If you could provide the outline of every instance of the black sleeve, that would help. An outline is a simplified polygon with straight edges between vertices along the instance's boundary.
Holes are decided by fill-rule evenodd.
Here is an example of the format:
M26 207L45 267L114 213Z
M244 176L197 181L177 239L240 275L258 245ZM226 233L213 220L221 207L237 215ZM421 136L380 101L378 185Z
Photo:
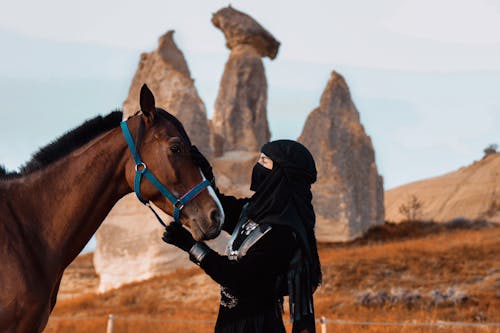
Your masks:
M227 196L221 193L217 193L217 196L224 210L225 216L225 220L222 229L231 234L235 228L244 205L249 202L249 198L237 198L233 196Z
M230 261L227 256L222 256L211 250L202 261L200 265L211 278L221 285L229 288L239 294L251 293L253 289L258 288L287 268L296 246L296 241L292 230L287 227L281 226L273 226L271 230L267 233L255 244L251 247L245 256L238 261Z

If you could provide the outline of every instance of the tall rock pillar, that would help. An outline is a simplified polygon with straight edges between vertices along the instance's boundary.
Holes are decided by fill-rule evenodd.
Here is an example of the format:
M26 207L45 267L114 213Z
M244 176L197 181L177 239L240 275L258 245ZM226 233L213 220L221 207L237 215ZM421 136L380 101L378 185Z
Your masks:
M145 82L153 92L158 107L163 108L178 118L183 124L191 140L206 156L210 156L208 121L205 106L197 92L186 61L182 52L176 45L173 39L173 31L169 31L160 37L158 48L150 53L143 53L129 91L129 95L123 104L124 114L128 116L133 114L140 109L139 104L140 89Z
M226 63L215 105L215 112L211 123L213 151L220 155L224 152L237 150L242 151L258 151L262 145L270 140L270 133L267 117L267 83L264 66L261 58L266 56L272 59L276 57L280 44L273 36L251 17L230 7L219 10L212 16L212 23L224 33L226 40L226 45L231 51L229 59Z
M351 98L349 89L343 77L333 70L329 81L321 97L320 104L307 118L303 131L298 140L309 148L315 159L318 171L318 182L313 185L314 205L317 216L317 234L319 240L328 241L341 241L348 240L361 236L370 226L384 223L384 203L383 180L377 170L374 151L370 137L366 133L360 121L359 114Z
M94 257L95 268L100 277L99 291L105 291L135 281L149 278L189 265L182 252L161 242L162 229L150 211L137 200L135 194L130 194L119 201L108 215L96 234L97 245ZM205 107L197 92L185 59L173 40L173 31L169 31L159 39L159 47L150 53L143 53L131 85L128 97L123 106L125 116L130 116L139 110L139 90L145 82L153 92L158 105L177 117L183 124L193 143L197 145L206 156L210 156L209 133ZM162 212L159 213L168 220Z

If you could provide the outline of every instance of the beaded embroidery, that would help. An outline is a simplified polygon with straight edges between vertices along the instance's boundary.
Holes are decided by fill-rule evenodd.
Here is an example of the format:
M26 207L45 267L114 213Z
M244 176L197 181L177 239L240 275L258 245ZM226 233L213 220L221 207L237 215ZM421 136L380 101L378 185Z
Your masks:
M220 301L221 306L231 309L237 306L238 302L238 298L236 296L232 295L229 289L225 287L222 286L221 289L221 303Z
M249 219L242 227L240 233L243 234L248 235L255 229L260 225Z

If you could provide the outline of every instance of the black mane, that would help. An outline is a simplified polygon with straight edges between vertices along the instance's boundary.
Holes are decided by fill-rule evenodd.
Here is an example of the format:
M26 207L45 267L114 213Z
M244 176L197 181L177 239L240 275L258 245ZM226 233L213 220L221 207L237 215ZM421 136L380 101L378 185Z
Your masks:
M4 167L0 164L0 179L4 179L21 177L41 169L65 156L75 150L81 147L101 134L118 126L122 119L123 115L121 111L115 111L103 117L99 116L86 121L80 126L68 132L46 146L39 149L39 151L32 155L32 159L26 163L21 167L19 172L7 172Z
M161 116L168 121L170 121L179 132L179 133L189 147L192 145L192 144L188 135L182 123L174 116L167 111L163 109L159 108L157 108L157 114Z

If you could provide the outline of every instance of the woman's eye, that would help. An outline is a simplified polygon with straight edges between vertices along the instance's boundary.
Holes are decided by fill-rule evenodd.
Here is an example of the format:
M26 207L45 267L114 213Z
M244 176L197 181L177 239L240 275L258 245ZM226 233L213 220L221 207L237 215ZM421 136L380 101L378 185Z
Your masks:
M174 153L179 153L180 151L180 146L178 145L174 145L170 147L170 150Z

